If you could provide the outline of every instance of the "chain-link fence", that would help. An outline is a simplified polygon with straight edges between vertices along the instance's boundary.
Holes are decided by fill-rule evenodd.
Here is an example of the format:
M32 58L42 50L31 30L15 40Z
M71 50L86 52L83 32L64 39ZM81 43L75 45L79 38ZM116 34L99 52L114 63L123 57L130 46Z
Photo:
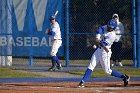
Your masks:
M113 14L116 13L119 15L120 21L121 22L123 23L124 27L124 33L122 36L122 50L118 50L122 59L123 64L127 64L125 65L131 64L132 66L133 62L133 40L132 35L133 37L132 30L132 25L131 27L132 21L132 16L131 9L132 5L131 0L89 0L70 0L70 60L71 58L70 63L72 65L81 63L79 64L88 64L91 57L94 52L94 50L92 46L95 44L95 36L97 29L99 26L107 24L107 22L111 19Z
M63 15L65 12L64 10L65 0L61 0L63 2L59 3L58 0L57 1L57 3L52 3L56 1L54 0L40 0L40 4L33 0L35 2L32 2L32 0L25 0L21 1L13 0L0 0L0 43L1 57L4 56L9 56L11 61L13 55L13 63L11 64L18 65L28 65L29 59L29 55L34 54L38 55L37 56L33 56L34 64L43 64L48 62L50 65L49 56L50 46L48 37L44 35L46 27L49 25L49 20L48 16L54 12L57 8L59 9L58 20L61 25L61 28L63 32L64 28L64 20ZM132 35L133 37L132 30L132 11L131 13L132 5L132 1L130 0L69 0L69 36L69 47L70 65L87 65L94 51L93 47L92 47L95 43L95 34L99 26L104 25L111 19L113 14L116 13L119 15L120 20L123 24L125 33L121 36L123 36L122 41L122 51L118 50L120 53L122 57L122 61L127 65L132 65L133 63L132 58L133 60L133 40ZM61 62L62 60L64 65L65 63L65 56L63 52L63 50L61 50L60 55L62 57ZM33 51L30 45L30 41L32 36L35 36L32 40L34 46ZM46 4L49 4L48 3L53 4L55 8L50 8L51 6ZM10 41L7 46L6 42L2 42L5 40L6 41ZM63 40L66 33L62 32L63 36ZM24 45L27 49L23 49L22 45ZM4 60L6 60L1 58L1 65L3 61ZM64 40L63 45L65 46L65 40ZM42 46L40 47L36 47L37 45ZM7 54L2 54L2 52L6 53ZM7 36L9 39L6 40ZM58 6L64 6L62 7L58 8L60 7ZM49 10L44 10L46 9L51 9ZM34 31L34 33L29 31ZM22 42L25 40L27 42ZM16 25L14 24L18 24L18 26ZM16 46L12 45L15 44ZM60 10L63 9L63 11ZM44 7L42 6L45 5ZM4 52L7 51L9 52ZM33 53L30 52L32 51ZM40 52L35 52L38 51Z
M51 61L47 61L47 59L50 59L51 41L49 37L45 34L46 30L50 25L49 17L55 13L57 11L59 11L56 18L61 27L62 37L64 34L64 24L63 20L64 15L63 10L63 0L39 0L41 1L35 0L0 0L0 57L1 55L0 62L0 66L5 66L9 65L9 66L14 65L28 65L37 64L41 62L46 58L46 63ZM59 50L58 54L61 58L64 54L63 51L63 47ZM6 63L9 63L9 59L10 61L10 65ZM39 61L35 61L38 60L39 58Z
M4 66L11 66L12 64L12 45L10 43L12 42L8 42L6 41L10 41L12 37L12 24L11 20L12 20L11 12L10 12L11 10L9 9L10 3L6 3L9 1L5 0L0 0L0 67L1 65Z

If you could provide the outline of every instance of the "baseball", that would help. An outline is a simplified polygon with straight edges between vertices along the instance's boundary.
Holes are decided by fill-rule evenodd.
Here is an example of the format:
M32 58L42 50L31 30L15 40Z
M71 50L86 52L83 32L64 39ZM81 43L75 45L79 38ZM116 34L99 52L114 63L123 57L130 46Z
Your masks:
M95 45L93 45L93 48L96 49L98 47Z

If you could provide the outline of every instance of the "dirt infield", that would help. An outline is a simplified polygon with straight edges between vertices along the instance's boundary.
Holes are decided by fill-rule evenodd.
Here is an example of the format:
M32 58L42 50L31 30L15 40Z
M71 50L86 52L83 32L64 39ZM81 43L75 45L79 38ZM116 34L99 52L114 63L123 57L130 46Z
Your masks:
M0 83L0 93L140 93L140 82L130 82L128 87L123 87L123 82L119 82L121 81L117 82L86 82L85 85L86 85L85 88L77 88L78 82L30 82L14 83Z

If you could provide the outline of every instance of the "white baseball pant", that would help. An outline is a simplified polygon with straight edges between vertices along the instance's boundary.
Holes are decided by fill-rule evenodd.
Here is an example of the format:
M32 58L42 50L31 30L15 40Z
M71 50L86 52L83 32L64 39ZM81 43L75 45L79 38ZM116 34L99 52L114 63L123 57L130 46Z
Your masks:
M61 46L62 42L62 40L60 39L55 39L57 40L53 40L52 43L51 54L50 52L51 56L56 56L57 53L60 46Z
M88 68L93 71L93 70L99 62L100 62L100 63L102 67L105 72L106 73L110 75L111 75L112 71L110 68L110 58L112 53L110 48L108 53L102 48L98 48L93 54L91 60L90 59L90 63L88 67Z

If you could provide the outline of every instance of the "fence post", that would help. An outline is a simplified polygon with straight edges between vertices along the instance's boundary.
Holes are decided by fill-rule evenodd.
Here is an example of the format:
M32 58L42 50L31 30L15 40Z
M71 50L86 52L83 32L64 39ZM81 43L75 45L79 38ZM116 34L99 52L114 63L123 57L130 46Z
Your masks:
M138 49L137 53L138 55L137 60L138 58L137 63L138 61L137 66L139 69L140 65L140 0L138 0L138 16L137 14L138 18L138 22L137 20L138 24L137 22L138 26L138 31L137 29L138 33L137 36L138 34L137 39L137 51Z
M7 24L6 22L7 27L6 31L7 30L6 34L7 32L7 38L9 42L10 38L12 38L12 15L11 10L12 12L11 2L13 1L9 0L6 0L6 5L7 13L6 11L7 16L6 20ZM7 51L6 60L7 64L5 65L9 66L12 66L12 48L13 46L12 45L8 45L7 47Z
M137 67L137 62L136 49L136 26L137 28L136 23L136 4L135 0L133 0L133 4L132 9L133 12L132 12L133 26L133 59L134 67Z
M69 0L66 0L66 64L64 65L68 66L69 64Z
M29 12L30 22L29 26L30 25L29 29L30 33L31 40L29 41L31 42L30 51L29 60L30 58L29 63L29 65L32 66L33 64L33 53L32 40L32 36L33 32L32 34L33 29L32 20L32 9L31 11L32 7L32 0L29 0Z

